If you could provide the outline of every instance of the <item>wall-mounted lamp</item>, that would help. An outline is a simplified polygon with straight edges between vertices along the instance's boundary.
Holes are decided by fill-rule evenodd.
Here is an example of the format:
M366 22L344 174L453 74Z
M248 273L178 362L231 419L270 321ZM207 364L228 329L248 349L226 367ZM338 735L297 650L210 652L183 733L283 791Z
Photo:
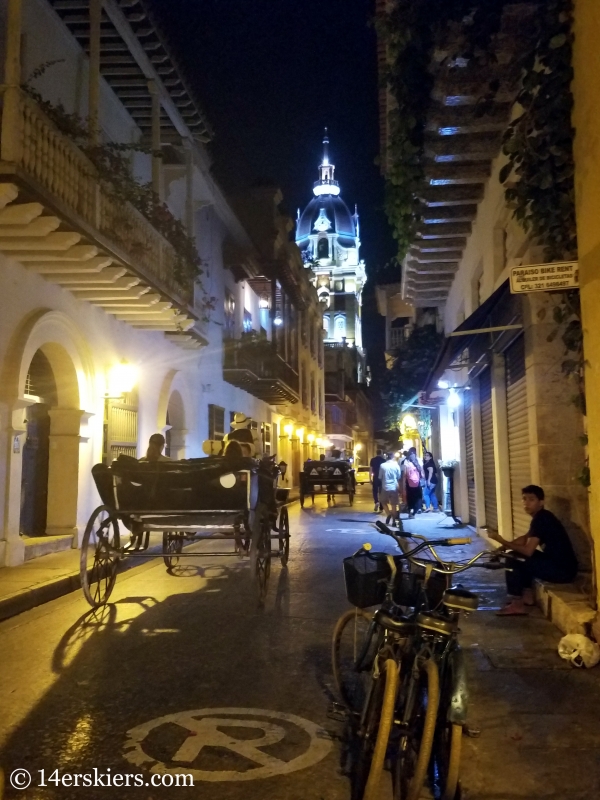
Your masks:
M273 324L276 326L280 326L283 324L283 320L279 314L277 314L273 320Z
M356 443L354 447L354 451L357 452L361 450L362 448L362 444L360 443Z
M270 300L268 295L266 294L261 294L259 297L259 303L258 301L259 309L269 309L270 307Z
M316 444L319 448L323 447L323 441L320 437L316 439Z
M107 389L105 396L106 399L117 399L132 391L136 384L137 380L137 369L132 365L123 360L111 367L108 374Z
M308 442L312 444L315 440L315 438L314 434L309 434L307 437Z
M284 427L284 434L290 437L293 435L294 430L293 425L289 424Z
M449 394L447 400L447 404L449 408L454 409L458 408L461 403L461 399L459 395L454 388L449 388Z

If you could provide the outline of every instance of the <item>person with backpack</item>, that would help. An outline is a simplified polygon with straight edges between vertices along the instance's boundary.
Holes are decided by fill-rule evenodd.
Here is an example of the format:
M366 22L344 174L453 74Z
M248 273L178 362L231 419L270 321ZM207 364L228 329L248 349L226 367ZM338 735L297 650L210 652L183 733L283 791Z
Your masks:
M409 514L409 518L414 518L415 514L422 508L422 490L421 485L422 471L415 452L410 452L404 463L404 468L406 491L406 500Z

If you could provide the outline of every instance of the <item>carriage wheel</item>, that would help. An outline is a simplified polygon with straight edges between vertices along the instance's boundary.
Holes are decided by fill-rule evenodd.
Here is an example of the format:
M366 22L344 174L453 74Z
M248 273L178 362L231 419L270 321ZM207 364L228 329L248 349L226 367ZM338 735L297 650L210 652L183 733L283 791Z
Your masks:
M258 592L259 602L263 603L266 597L268 580L269 579L271 562L271 530L267 514L257 515L257 520L250 547L250 559L252 576L255 581Z
M167 532L163 532L163 559L168 572L171 573L174 567L178 565L180 560L179 555L182 551L184 538L182 534Z
M121 557L118 521L108 506L99 506L92 514L87 524L83 537L80 561L80 573L83 592L87 600L92 607L97 607L107 602L113 589L116 578L118 563ZM93 553L93 562L89 563Z
M289 555L290 531L288 509L285 506L281 508L279 519L279 554L282 566L287 566Z

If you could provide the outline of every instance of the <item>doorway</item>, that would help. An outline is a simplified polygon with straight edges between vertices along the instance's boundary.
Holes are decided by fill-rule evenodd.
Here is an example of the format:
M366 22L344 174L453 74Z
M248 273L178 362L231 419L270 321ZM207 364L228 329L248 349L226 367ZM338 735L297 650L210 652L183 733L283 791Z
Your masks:
M42 351L38 350L33 356L26 379L25 396L34 401L27 409L26 426L26 436L22 454L20 532L26 536L42 536L46 534L47 521L50 442L50 419L49 410L57 405L57 389L54 374L49 361Z

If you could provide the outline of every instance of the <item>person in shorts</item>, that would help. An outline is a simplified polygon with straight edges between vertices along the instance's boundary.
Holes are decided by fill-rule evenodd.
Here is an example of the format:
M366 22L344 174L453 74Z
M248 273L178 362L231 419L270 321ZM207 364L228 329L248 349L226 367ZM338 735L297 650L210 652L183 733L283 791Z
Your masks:
M380 498L386 517L386 524L391 523L394 528L398 514L399 495L401 487L402 471L392 453L389 453L385 462L380 466L379 473L379 480L381 485L380 494Z

